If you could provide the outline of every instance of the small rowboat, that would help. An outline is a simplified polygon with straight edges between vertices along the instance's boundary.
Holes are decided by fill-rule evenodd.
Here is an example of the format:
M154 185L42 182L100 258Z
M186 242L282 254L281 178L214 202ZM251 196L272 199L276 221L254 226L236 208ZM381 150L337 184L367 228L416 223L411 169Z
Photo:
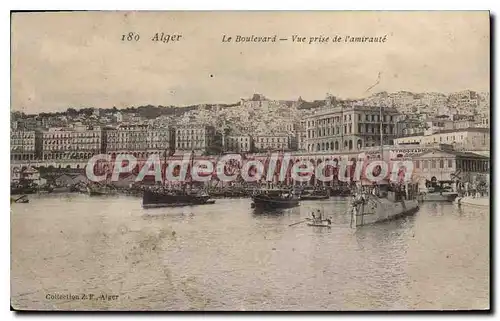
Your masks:
M325 227L330 228L332 227L328 224L316 223L309 223L306 225L310 226L321 227Z
M26 195L23 195L19 197L20 198L15 199L11 197L11 203L29 203L29 200Z

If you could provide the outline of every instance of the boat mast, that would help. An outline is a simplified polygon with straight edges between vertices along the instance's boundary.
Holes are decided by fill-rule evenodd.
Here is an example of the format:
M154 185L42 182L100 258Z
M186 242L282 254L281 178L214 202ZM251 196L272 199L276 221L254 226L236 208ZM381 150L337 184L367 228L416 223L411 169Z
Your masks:
M189 188L191 191L192 187L193 180L192 176L193 172L194 158L194 151L193 149L191 155L190 170L190 174L189 172L190 176L189 175L190 179L190 183Z
M380 126L380 152L381 156L380 157L382 161L383 159L383 130L382 113L382 105L380 105L380 112L379 116Z
M164 188L167 184L167 149L165 149L164 152L164 164L165 168L163 174L164 175L163 186Z

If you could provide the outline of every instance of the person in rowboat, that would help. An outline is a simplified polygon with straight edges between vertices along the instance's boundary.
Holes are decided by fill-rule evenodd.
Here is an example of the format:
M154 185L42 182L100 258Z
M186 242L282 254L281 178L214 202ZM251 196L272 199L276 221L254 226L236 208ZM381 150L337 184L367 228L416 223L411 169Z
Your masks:
M317 211L318 215L317 223L322 223L323 221L323 215L322 211L318 209Z

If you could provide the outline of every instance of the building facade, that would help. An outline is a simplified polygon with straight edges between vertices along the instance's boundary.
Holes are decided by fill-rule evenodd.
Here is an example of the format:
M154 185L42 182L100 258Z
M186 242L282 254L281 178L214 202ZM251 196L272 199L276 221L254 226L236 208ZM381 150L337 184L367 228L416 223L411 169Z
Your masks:
M21 130L13 130L10 134L10 155L12 161L18 161L35 160L41 158L42 144L42 135L39 131Z
M239 136L227 136L225 140L225 150L227 151L238 152L249 152L252 150L253 146L252 142L253 142L251 136L247 135L241 135Z
M489 175L490 169L490 162L489 158L484 156L473 153L460 152L449 150L434 150L422 154L418 156L414 157L414 171L417 178L428 180L447 181L456 181L457 179L463 181L475 181L477 178Z
M76 130L72 130L56 128L52 128L42 134L43 146L42 152L43 156L43 160L87 160L94 156L105 152L105 142L106 140L104 132L101 128L92 128Z
M175 129L175 152L180 153L188 151L193 151L198 154L201 154L209 152L213 149L221 148L222 141L218 142L215 129L213 126L198 124L187 124L185 125L177 126Z
M345 151L360 150L364 147L377 146L381 145L381 135L383 139L383 144L393 144L393 139L397 137L397 127L395 122L398 114L397 109L388 107L384 108L360 106L353 106L349 107L342 107L326 108L306 118L307 132L307 151Z
M297 143L297 150L300 151L307 151L307 141L308 143L307 134L307 120L301 120L299 124L296 127L295 132L295 136Z
M445 130L428 135L411 136L407 137L402 137L395 139L395 145L403 145L414 144L424 146L439 144L447 144L453 146L454 149L458 151L475 151L490 150L490 131L486 128L477 128L473 127L471 128L467 128L455 130Z
M260 136L256 136L254 140L255 151L258 152L268 151L283 150L290 150L290 137L287 135L262 135Z
M106 129L107 134L106 135L107 139L106 148L107 153L113 156L120 154L130 154L140 159L145 159L152 154L157 154L162 157L173 152L175 140L174 129L170 127L155 127L147 125L142 125L136 124L134 125L121 125L114 129Z

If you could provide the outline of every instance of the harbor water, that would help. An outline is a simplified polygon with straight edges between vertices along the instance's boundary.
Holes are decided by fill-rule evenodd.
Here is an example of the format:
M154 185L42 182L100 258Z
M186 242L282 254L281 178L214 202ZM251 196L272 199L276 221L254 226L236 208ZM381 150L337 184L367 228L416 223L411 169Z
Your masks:
M483 309L489 308L489 223L489 209L460 207L453 204L424 203L415 215L388 222L351 229L348 199L336 198L320 201L303 201L299 207L271 213L256 213L251 207L251 199L219 199L212 205L175 208L142 209L140 198L121 196L94 197L78 194L31 195L29 204L11 204L11 305L19 309L108 310L334 310ZM332 218L332 228L312 227L305 224L289 225L303 220L319 208Z

